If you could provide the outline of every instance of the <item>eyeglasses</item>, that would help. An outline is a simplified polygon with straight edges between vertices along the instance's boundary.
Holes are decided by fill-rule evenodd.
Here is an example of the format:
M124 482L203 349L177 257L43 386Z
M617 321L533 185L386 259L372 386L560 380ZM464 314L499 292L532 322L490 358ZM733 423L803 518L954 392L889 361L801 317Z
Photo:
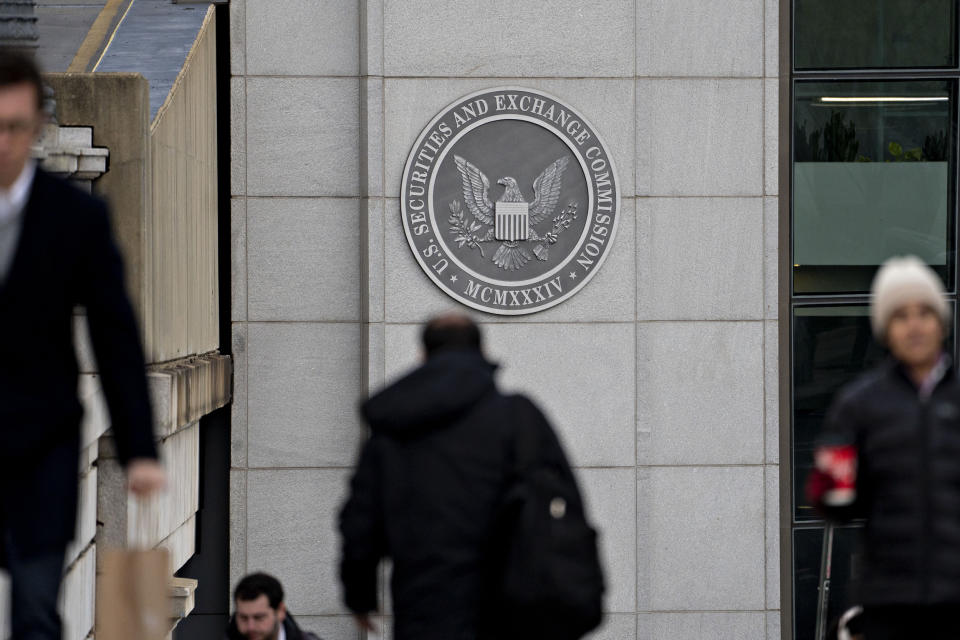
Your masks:
M36 125L35 120L31 119L16 119L12 120L0 120L0 135L5 134L15 137L24 136L33 133Z

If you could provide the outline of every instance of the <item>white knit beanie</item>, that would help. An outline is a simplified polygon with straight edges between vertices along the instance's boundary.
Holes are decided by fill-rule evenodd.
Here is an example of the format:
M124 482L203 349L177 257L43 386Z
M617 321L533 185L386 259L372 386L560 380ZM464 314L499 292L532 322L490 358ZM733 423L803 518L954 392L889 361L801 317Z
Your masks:
M933 270L916 256L891 257L879 269L873 281L872 288L871 322L874 335L878 341L883 341L890 318L898 308L908 303L917 302L927 305L937 312L946 328L950 322L950 310L944 296L945 292L941 279Z

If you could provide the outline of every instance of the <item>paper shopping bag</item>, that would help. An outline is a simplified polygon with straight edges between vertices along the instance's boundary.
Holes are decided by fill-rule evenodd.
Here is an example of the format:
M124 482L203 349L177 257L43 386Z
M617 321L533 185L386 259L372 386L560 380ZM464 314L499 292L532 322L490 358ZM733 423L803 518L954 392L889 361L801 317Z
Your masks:
M167 550L114 550L106 552L102 564L102 572L97 581L96 626L97 640L164 640L170 630L170 606L168 598L168 584L171 577Z

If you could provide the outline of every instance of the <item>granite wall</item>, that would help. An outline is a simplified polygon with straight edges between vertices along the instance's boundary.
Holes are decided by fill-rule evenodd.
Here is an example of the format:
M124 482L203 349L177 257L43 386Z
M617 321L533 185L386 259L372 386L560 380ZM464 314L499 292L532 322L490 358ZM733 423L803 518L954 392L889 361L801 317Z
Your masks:
M433 313L457 306L428 280L406 245L399 213L400 177L407 154L423 126L445 105L471 91L507 84L530 86L556 95L592 120L615 157L624 198L616 243L597 277L573 299L540 314L513 319L473 313L484 329L492 357L502 363L502 386L527 391L541 404L562 435L600 529L609 578L608 621L596 638L779 638L777 319L777 68L779 2L772 0L453 1L449 0L232 0L231 11L232 120L233 338L236 361L232 472L232 578L259 568L277 573L286 584L291 611L326 638L359 638L342 606L336 579L335 517L363 431L356 414L357 399L417 363L417 325Z

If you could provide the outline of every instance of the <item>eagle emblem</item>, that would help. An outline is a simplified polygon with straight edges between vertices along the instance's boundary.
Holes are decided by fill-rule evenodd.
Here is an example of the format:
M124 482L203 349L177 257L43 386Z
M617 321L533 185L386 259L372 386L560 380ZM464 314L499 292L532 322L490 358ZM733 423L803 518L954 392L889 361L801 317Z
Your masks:
M494 243L499 244L490 259L497 267L509 271L519 270L535 257L542 262L549 259L549 245L556 243L560 234L571 225L577 217L577 202L571 201L558 215L553 216L559 201L563 175L569 162L568 156L560 157L545 168L533 183L534 200L528 203L515 178L507 176L500 178L496 184L505 187L497 202L491 202L489 195L490 181L480 169L462 157L455 154L454 161L461 176L463 200L473 220L468 220L459 199L450 203L450 232L458 246L476 250L485 258L484 245ZM553 221L552 227L542 235L536 228L547 220Z

